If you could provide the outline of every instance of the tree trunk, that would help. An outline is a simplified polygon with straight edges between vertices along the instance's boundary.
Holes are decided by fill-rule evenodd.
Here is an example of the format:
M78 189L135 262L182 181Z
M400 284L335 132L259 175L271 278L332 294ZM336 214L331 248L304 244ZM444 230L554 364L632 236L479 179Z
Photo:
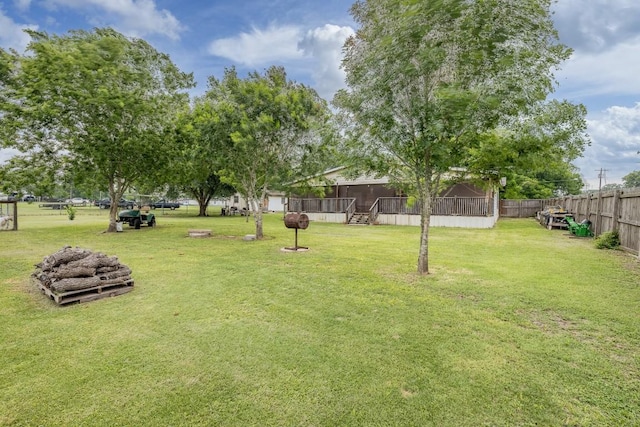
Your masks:
M263 214L264 202L267 196L267 189L263 188L259 199L254 201L254 205L257 205L257 207L254 211L254 215L256 226L256 238L261 239L263 238ZM260 233L258 238L258 232Z
M115 272L100 276L87 277L83 278L68 278L59 280L51 284L51 290L58 292L64 292L92 288L97 286L114 285L124 285L131 280L130 274L131 270L126 267L124 267Z
M256 229L255 231L256 239L261 239L264 237L263 234L262 213L261 204L259 201L258 196L253 188L247 185L246 187L251 188L244 197L249 205L250 212L253 212ZM248 222L248 215L246 219Z
M67 263L85 258L91 255L91 251L85 249L77 248L71 248L70 246L66 246L61 250L49 256L44 259L40 266L44 270L51 270L54 268Z
M91 288L101 285L101 281L99 277L93 276L94 277L72 278L67 278L56 281L51 284L51 289L56 292L66 292L76 290Z
M206 217L207 215L207 204L203 202L200 200L198 200L199 206L199 212L198 216L201 217Z
M208 208L211 198L211 194L204 191L203 190L201 196L198 200L199 206L199 216L204 217L208 216L208 211L207 213Z
M96 269L87 267L79 267L71 268L64 266L56 271L49 274L50 278L59 280L60 279L72 278L91 277L96 274Z
M256 239L263 239L264 235L263 234L263 228L262 207L262 203L258 202L254 199L251 202L251 206L254 213L254 218L256 229Z
M116 191L116 185L112 182L109 186L110 207L109 212L109 224L107 232L117 232L116 224L118 217L118 211L119 207L118 204L121 198L124 193L124 188L120 191Z
M109 211L109 225L107 231L108 232L115 232L117 231L116 227L116 223L118 218L118 210L117 199L114 204L114 200L112 198L111 203L111 205Z
M207 217L207 211L208 203L211 197L206 195L204 191L198 187L189 187L188 190L189 194L193 197L193 199L197 201L199 207L199 211L198 216L201 217Z
M102 267L113 267L119 265L118 257L113 256L109 257L103 253L98 252L90 254L91 255L81 259L67 263L65 267L70 269L77 268L91 268L96 269Z
M418 262L418 273L424 275L429 274L428 259L428 244L431 209L431 203L432 197L428 194L422 194L422 200L418 200L421 205L421 229L420 244Z

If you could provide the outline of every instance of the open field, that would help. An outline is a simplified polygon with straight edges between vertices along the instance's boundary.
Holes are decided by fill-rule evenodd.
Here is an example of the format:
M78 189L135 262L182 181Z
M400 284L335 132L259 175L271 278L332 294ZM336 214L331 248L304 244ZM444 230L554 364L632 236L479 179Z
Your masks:
M430 255L433 275L419 278L415 272L419 232L415 227L362 227L315 223L299 233L299 244L311 247L307 253L283 253L280 248L293 245L293 231L285 228L280 214L265 215L265 241L245 242L241 237L254 231L253 223L240 216L196 218L196 207L158 213L158 227L106 234L107 213L96 208L80 208L73 222L65 214L20 202L19 232L0 232L0 425L171 426L482 426L640 426L640 266L637 259L625 253L595 250L591 240L582 240L540 227L534 220L504 220L493 230L432 229ZM122 296L60 308L51 302L29 281L35 264L66 245L78 246L116 256L133 270L135 290ZM186 237L188 228L212 228L214 237L197 239Z

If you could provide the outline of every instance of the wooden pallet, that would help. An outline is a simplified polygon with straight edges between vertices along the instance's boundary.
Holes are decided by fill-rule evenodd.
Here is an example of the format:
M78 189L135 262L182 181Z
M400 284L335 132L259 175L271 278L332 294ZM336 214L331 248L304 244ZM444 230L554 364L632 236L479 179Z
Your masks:
M40 281L36 280L36 282L41 291L59 305L87 302L104 298L112 297L129 292L133 289L134 281L130 280L122 284L103 285L90 288L64 292L55 292L43 285Z

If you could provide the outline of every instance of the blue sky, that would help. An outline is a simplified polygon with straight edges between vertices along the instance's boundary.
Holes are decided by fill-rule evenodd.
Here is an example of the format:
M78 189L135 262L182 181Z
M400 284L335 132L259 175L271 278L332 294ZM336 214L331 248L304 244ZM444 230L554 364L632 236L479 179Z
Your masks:
M144 38L160 51L167 53L183 71L194 73L198 85L194 95L206 90L207 76L221 77L225 67L235 65L241 74L253 70L261 71L273 64L284 65L290 78L310 85L329 101L336 90L343 86L343 75L339 67L342 43L356 28L349 14L351 0L110 0L1 0L0 5L0 47L23 50L29 40L22 28L33 28L53 34L63 34L70 30L109 26L127 35ZM598 170L606 169L605 183L621 182L621 177L634 170L640 170L640 76L640 0L560 0L554 7L556 25L562 42L574 49L574 54L555 75L560 85L554 96L585 104L588 109L588 122L592 143L582 158L575 162L591 189L598 187ZM0 154L0 161L8 155L6 151Z

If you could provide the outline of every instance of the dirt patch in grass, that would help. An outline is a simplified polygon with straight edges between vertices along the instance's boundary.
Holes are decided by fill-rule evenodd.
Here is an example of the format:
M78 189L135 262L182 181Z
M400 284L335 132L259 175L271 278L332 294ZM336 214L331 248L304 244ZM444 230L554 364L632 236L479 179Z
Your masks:
M527 316L529 321L546 335L556 337L564 336L569 336L576 341L604 355L612 361L625 365L634 372L638 369L633 368L634 359L630 357L632 345L621 338L620 334L616 333L601 325L596 325L584 319L571 319L555 311L538 311L526 312L520 311L520 314Z
M554 311L535 311L527 312L520 310L519 314L525 315L532 324L544 332L551 335L556 335L563 332L567 332L575 336L579 336L580 326L580 322L575 320L568 319L559 313Z
M406 399L413 398L417 393L413 391L407 389L403 387L400 391L402 397Z

